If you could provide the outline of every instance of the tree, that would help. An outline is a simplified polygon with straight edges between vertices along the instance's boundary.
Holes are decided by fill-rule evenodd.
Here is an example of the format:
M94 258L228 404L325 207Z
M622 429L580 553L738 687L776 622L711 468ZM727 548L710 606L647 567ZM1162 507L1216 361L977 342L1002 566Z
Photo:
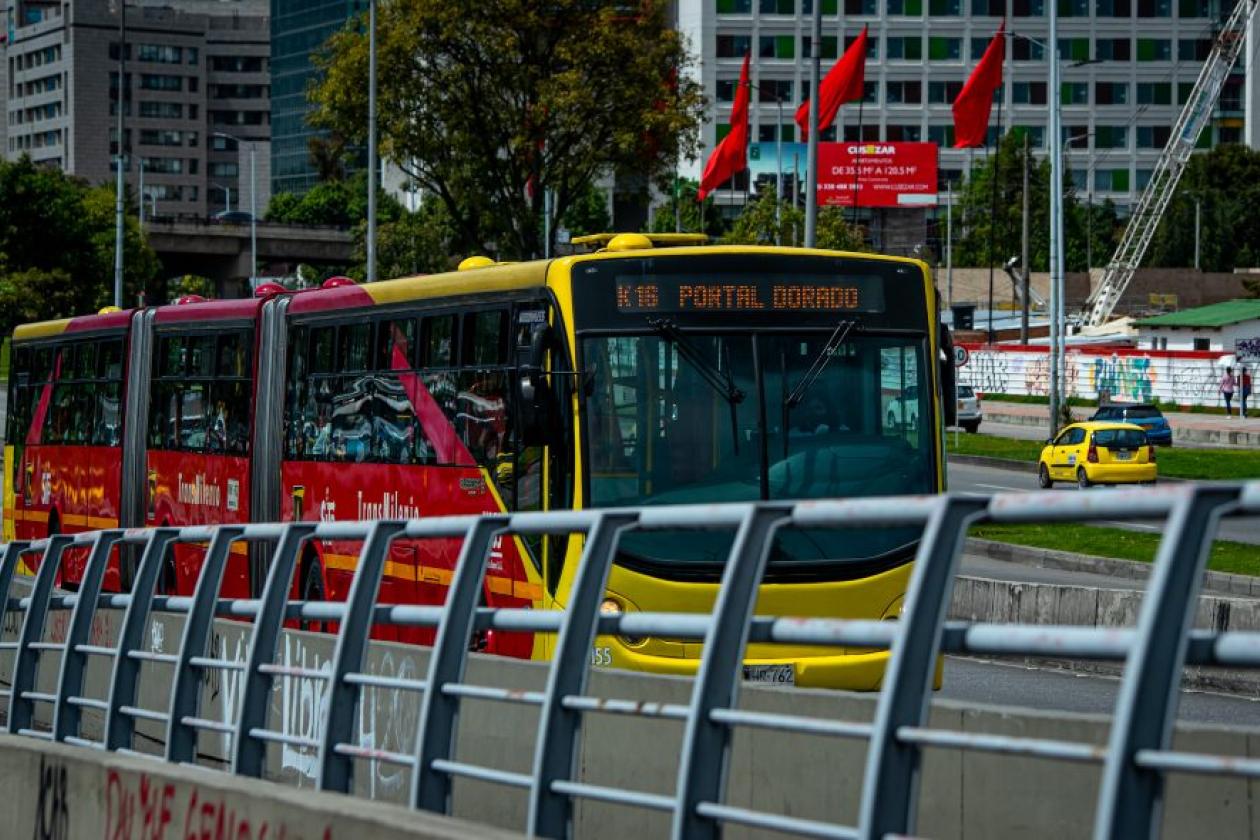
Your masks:
M671 184L674 192L657 210L652 218L651 231L660 233L676 232L676 227L682 227L678 232L698 233L702 232L714 237L722 236L725 228L725 223L714 203L712 196L706 197L703 203L697 201L698 181L691 179L677 179Z
M1021 253L1023 203L1022 188L1025 160L1022 135L1012 131L1004 136L995 155L986 156L972 166L962 186L958 206L954 211L954 265L1002 265L1010 257ZM1049 253L1049 209L1050 165L1047 157L1037 161L1034 154L1030 172L1030 261L1034 271L1048 271ZM995 203L993 194L995 157L997 162L998 194ZM994 238L991 252L990 233Z
M349 227L367 219L367 173L360 172L350 179L320 182L301 197L288 193L280 193L273 196L265 215L267 221L297 224ZM395 221L405 212L399 200L378 186L377 199L377 215L379 223Z
M679 157L694 157L704 96L691 74L683 37L670 24L668 0L648 0L628 6L618 0L388 0L378 10L379 129L382 152L444 203L465 249L496 251L512 259L541 254L543 192L552 190L555 216L562 218L599 174L621 170L654 177L672 168ZM358 144L366 141L368 50L364 27L358 22L333 37L318 62L323 75L312 91L314 124Z
M37 166L26 156L14 162L0 162L0 331L7 335L20 322L92 313L113 301L113 279L115 228L114 196L112 186L93 187L57 169ZM132 207L126 218L124 242L124 300L131 302L142 288L148 293L159 263L144 239Z
M1237 144L1223 144L1206 153L1192 156L1171 199L1151 244L1148 263L1155 266L1180 267L1194 266L1195 204L1200 202L1200 267L1206 271L1231 271L1235 268L1254 268L1256 256L1260 251L1260 153Z
M748 203L741 214L736 218L731 228L720 240L724 244L791 245L796 231L804 229L804 214L789 203L775 197L773 193L767 192L759 195Z
M215 287L214 283L211 279L198 275L187 274L179 277L171 278L166 282L168 290L165 302L173 302L186 295L197 295L207 299L214 295Z
M592 185L588 185L587 189L580 194L562 217L563 226L570 232L571 237L610 231L613 225L608 210L606 193Z
M419 274L435 273L452 269L458 264L460 256L453 248L454 229L444 204L434 196L426 196L414 213L403 211L398 218L378 225L376 246L377 276L384 279ZM351 270L351 275L360 278L366 277L366 224L359 224L355 230L355 258L358 264Z
M847 251L867 251L863 231L847 221L844 209L839 207L825 207L818 210L815 240L818 248Z

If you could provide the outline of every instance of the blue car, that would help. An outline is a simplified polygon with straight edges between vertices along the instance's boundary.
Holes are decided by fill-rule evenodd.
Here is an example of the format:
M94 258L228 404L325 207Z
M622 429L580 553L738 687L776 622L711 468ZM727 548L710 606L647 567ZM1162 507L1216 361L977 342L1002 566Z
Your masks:
M1173 442L1172 430L1159 408L1151 404L1113 404L1099 407L1089 420L1094 421L1123 422L1140 426L1145 430L1148 441L1153 444L1171 446Z

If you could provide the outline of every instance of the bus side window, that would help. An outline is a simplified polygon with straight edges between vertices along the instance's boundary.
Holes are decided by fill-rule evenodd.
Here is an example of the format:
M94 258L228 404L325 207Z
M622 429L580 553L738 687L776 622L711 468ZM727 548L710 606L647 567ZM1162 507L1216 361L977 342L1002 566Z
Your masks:
M123 343L121 339L113 339L100 342L97 357L97 371L100 378L107 380L118 380L122 379L123 361Z
M456 316L452 314L444 314L425 317L422 323L420 367L425 370L433 368L446 368L455 366L458 362L454 352L456 345Z
M306 454L303 411L306 397L309 373L308 366L308 328L304 326L295 326L289 335L288 348L289 357L286 384L286 402L283 414L285 430L286 457L291 459L300 458Z
M494 366L504 364L507 359L507 345L508 335L506 310L493 310L470 313L464 316L464 335L463 362L464 366Z

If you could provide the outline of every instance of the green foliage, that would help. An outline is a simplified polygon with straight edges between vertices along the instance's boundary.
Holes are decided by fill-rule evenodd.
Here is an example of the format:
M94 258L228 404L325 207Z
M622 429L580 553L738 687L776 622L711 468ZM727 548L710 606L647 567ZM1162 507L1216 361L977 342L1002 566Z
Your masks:
M1231 271L1236 268L1255 268L1260 250L1260 153L1241 145L1227 144L1191 157L1152 242L1148 263L1155 266L1184 267L1194 265L1195 203L1201 201L1200 266L1205 271ZM1243 280L1252 296L1260 296L1260 280Z
M748 203L741 214L736 218L731 228L720 240L724 244L751 244L758 245L792 244L795 231L803 229L804 215L798 210L793 209L790 203L779 200L771 193L763 193Z
M645 184L673 168L677 159L695 156L704 96L692 76L683 36L671 25L668 0L643 0L628 14L621 0L388 0L378 8L379 127L382 155L403 165L419 184L446 204L461 251L492 251L511 259L541 254L543 190L553 192L555 213L562 219L600 173L620 170L643 176ZM312 123L355 145L366 141L368 56L365 29L358 20L332 38L318 62L323 75L310 92L316 108Z
M367 173L360 172L350 179L320 182L301 197L287 193L280 193L273 196L265 215L266 221L296 224L350 227L367 219ZM377 212L378 224L396 221L405 210L396 198L378 187L377 198Z
M453 245L455 230L444 204L433 196L426 196L418 210L412 214L403 210L396 219L379 224L377 231L377 279L385 279L420 274L435 273L452 269L458 261ZM355 258L357 263L350 275L360 279L366 278L366 224L360 224L355 231Z
M593 185L588 185L587 189L578 196L562 218L562 224L570 233L572 237L610 231L613 225L608 210L606 193Z
M168 292L165 301L172 302L186 295L196 295L206 298L214 297L215 287L214 283L211 279L198 275L187 274L180 277L172 278L167 281Z
M850 224L846 217L846 211L839 207L823 207L818 211L815 235L815 243L818 248L846 251L864 251L869 250L865 245L862 229Z
M696 233L703 232L713 237L720 237L724 232L725 224L711 196L706 198L703 203L697 201L698 181L691 179L676 179L673 185L676 192L658 208L650 223L651 232L661 233L674 232Z
M115 233L115 204L112 186L91 187L57 169L37 166L26 156L15 162L0 162L0 334L8 334L17 323L92 313L113 300L113 276ZM141 289L150 294L159 263L145 240L133 208L128 211L124 233L124 300L131 303Z

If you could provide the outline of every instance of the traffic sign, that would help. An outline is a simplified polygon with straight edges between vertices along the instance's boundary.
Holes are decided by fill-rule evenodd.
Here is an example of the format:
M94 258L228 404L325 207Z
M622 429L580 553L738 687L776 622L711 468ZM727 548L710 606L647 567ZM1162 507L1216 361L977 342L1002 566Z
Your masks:
M960 345L954 345L954 361L956 367L961 367L966 365L969 360L969 351L964 347Z

